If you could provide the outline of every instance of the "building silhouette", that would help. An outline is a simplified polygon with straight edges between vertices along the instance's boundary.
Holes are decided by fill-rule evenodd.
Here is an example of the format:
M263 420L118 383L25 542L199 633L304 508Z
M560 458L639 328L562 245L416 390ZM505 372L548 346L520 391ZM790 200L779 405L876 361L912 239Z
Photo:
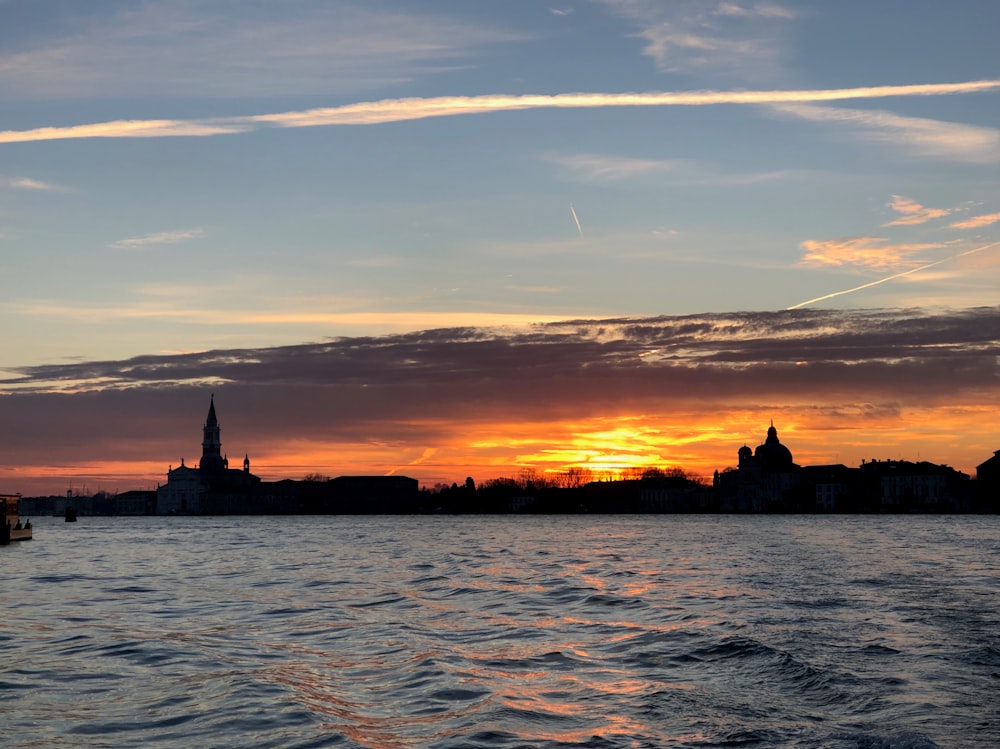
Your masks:
M715 476L720 510L724 512L769 512L796 509L796 500L801 494L804 478L802 468L794 462L791 450L780 442L773 420L768 428L765 441L752 450L746 443L737 451L738 463L736 469L729 469Z
M976 509L985 512L1000 512L1000 450L996 450L992 457L977 466L977 475Z
M202 429L201 458L193 468L182 458L180 465L167 470L167 481L154 492L136 491L114 494L100 492L92 497L68 493L67 497L22 498L22 507L32 514L62 513L69 502L84 514L136 515L151 514L224 515L245 514L550 513L907 513L1000 512L1000 450L977 467L976 480L949 466L920 461L870 459L854 469L841 464L804 466L797 464L789 447L782 443L772 419L764 440L754 449L744 443L737 451L737 466L716 471L711 484L687 477L683 471L648 470L641 477L573 484L492 479L477 487L470 476L463 486L432 492L419 489L417 480L404 476L341 476L330 478L314 474L302 480L265 481L250 472L249 452L244 455L242 470L231 467L223 447L213 394Z
M166 483L158 487L156 494L156 514L201 514L210 515L247 514L362 514L415 512L419 510L419 489L417 480L404 476L342 476L329 479L264 481L250 472L249 453L245 454L242 470L230 467L228 458L222 449L221 428L216 412L213 394L203 428L202 455L197 467L188 466L182 458L180 467L168 469Z
M242 470L230 468L228 458L222 451L221 428L216 413L213 393L203 430L202 455L197 468L188 467L182 457L180 466L168 469L167 482L157 488L156 510L158 514L197 514L217 511L219 504L226 504L227 499L246 497L262 481L250 472L249 453L245 455Z
M779 512L865 512L888 513L913 512L962 512L972 510L976 505L969 476L953 468L924 461L884 460L863 461L857 469L838 464L801 467L795 463L789 448L781 443L772 421L764 442L753 450L745 444L738 450L738 466L716 474L714 481L720 511L744 513ZM981 473L1000 483L1000 450L991 461L983 464Z

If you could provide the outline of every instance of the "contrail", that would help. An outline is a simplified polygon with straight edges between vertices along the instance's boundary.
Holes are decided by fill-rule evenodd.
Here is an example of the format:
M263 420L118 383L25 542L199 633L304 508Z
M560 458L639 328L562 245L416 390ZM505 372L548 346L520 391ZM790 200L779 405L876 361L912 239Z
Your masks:
M999 245L1000 242L995 242L970 250L915 268L855 287L822 296L802 302L786 308L786 310L794 310L818 302L862 290L913 274L959 258L986 250Z
M572 216L574 220L579 233L582 238L583 235L582 227L576 212L572 204L570 204L570 208Z
M441 117L544 108L573 108L695 106L815 103L860 99L980 93L1000 89L1000 79L950 83L872 86L840 89L790 90L689 91L632 93L585 93L459 96L394 99L360 102L333 107L232 117L186 120L119 120L79 125L43 127L20 131L0 130L0 143L12 143L81 138L121 138L207 136L248 132L263 127L282 127L287 128L344 125L369 125Z

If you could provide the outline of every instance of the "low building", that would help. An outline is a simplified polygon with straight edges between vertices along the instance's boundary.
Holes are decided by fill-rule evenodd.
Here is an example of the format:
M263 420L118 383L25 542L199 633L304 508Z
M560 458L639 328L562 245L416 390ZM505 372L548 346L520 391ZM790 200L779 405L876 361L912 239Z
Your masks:
M130 490L113 496L115 512L118 515L138 516L156 514L157 492L145 490Z
M1000 511L1000 449L993 456L977 466L976 473L976 486L975 507L978 511L995 513Z
M811 494L813 506L807 509L820 513L834 513L857 510L856 498L858 479L858 469L852 469L840 464L808 466L802 468L803 482L808 489L802 496Z
M861 465L860 470L862 487L868 502L882 512L959 512L969 510L971 504L969 476L946 465L938 465L924 461L914 462L899 460L873 460Z

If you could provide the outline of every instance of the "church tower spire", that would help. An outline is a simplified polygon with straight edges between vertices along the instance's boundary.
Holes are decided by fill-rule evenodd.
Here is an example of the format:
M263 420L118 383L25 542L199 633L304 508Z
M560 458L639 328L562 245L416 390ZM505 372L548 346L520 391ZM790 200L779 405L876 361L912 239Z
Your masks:
M207 418L203 430L203 440L202 445L203 451L200 466L202 471L218 471L225 467L221 452L221 431L214 405L214 394L212 394Z

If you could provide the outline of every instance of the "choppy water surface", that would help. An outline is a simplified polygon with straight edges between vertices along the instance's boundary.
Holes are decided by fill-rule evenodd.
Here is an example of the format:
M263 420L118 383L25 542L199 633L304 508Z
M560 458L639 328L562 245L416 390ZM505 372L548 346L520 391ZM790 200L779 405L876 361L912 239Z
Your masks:
M6 747L710 747L1000 747L1000 518L966 517L562 517L82 518L76 525L38 517L34 541L0 549L4 580L0 589L0 742Z

